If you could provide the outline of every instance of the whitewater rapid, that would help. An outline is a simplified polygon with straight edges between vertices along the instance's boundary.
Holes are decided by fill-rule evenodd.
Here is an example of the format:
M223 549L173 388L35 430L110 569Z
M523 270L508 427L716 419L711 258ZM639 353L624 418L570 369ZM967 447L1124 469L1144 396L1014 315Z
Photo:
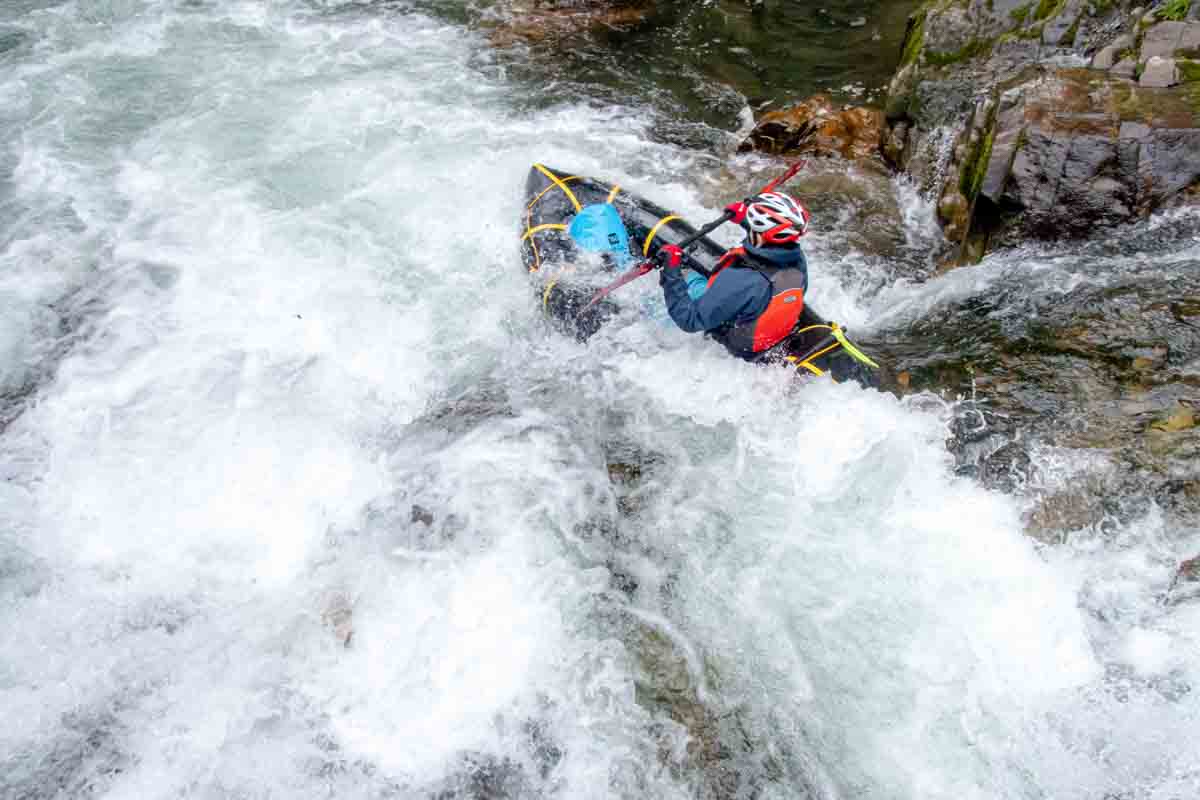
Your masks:
M423 14L404 2L13 2L0 9L0 707L0 797L596 797L1190 798L1200 789L1197 610L1158 603L1173 548L1154 513L1115 539L1039 552L1022 531L1020 502L955 476L945 442L952 406L927 395L906 399L828 383L793 384L785 373L732 361L714 343L646 322L604 332L585 347L549 331L521 271L516 239L524 174L535 160L605 177L700 222L712 216L703 157L651 138L651 109L606 105L509 78L481 34ZM849 254L816 222L812 297L823 313L857 326L987 288L964 277L867 296L869 260ZM710 721L706 729L646 698L658 691ZM699 729L720 740L697 759ZM638 475L623 489L618 466Z

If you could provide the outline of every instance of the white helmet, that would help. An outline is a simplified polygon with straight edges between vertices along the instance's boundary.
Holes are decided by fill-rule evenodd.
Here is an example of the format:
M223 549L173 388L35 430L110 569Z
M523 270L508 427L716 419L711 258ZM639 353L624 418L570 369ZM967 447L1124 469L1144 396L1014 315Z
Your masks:
M746 205L746 214L742 224L748 230L760 234L764 243L768 245L784 245L794 243L807 232L810 214L801 204L787 195L775 192L767 192L751 198Z

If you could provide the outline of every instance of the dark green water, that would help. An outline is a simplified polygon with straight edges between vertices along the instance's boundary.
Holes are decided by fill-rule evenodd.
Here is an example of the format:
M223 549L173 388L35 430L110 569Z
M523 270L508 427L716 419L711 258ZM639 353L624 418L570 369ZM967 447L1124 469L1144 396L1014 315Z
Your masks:
M645 103L683 127L703 125L729 131L738 128L747 104L757 111L786 106L823 91L846 103L877 102L898 62L907 16L919 3L915 0L876 3L853 0L807 3L768 0L755 10L744 0L720 0L716 2L661 2L644 23L630 29L603 28L557 39L510 46L501 50L499 59L512 76L542 86L553 85L554 93L535 92L532 101L540 105L567 91L621 104ZM441 16L474 26L504 26L504 3L487 3L470 6L434 1L422 5ZM700 146L713 136L695 127L685 130L677 128L664 136Z

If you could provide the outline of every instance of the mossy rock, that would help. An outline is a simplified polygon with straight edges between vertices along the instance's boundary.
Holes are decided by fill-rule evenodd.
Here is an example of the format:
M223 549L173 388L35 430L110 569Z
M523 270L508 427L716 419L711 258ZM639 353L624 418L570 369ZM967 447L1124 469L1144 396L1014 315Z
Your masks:
M959 50L945 53L940 52L926 51L924 55L926 62L934 66L941 67L965 62L980 57L984 57L990 54L996 42L995 38L984 39L978 38L971 40Z

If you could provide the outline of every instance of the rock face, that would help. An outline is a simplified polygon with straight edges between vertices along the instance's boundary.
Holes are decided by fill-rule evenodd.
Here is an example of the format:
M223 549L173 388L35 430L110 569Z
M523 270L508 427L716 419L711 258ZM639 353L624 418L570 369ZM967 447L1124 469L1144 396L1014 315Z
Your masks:
M910 17L901 64L890 85L886 111L889 160L938 197L939 214L956 263L975 261L988 250L1030 239L1085 235L1097 227L1130 221L1173 202L1194 202L1192 189L1200 185L1200 22L1149 19L1120 5L1079 0L1042 0L1038 4L1008 0L932 0Z
M880 110L863 107L851 107L839 110L834 107L830 98L824 95L817 95L802 103L790 108L765 114L738 149L740 153L752 150L773 154L806 154L857 159L879 157L883 142L884 116Z

